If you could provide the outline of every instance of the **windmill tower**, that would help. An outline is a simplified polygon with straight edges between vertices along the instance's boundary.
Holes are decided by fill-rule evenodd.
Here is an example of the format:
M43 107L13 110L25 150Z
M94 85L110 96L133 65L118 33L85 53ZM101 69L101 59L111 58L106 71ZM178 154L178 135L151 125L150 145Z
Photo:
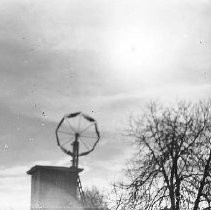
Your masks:
M32 176L31 187L31 209L43 208L48 209L61 209L65 208L72 209L78 209L81 205L85 204L84 195L79 175L79 173L84 170L78 167L79 163L79 157L87 155L92 152L95 148L100 139L100 135L97 126L97 122L91 117L80 112L69 114L64 116L59 123L56 129L56 134L57 144L63 152L72 157L72 163L70 167L46 166L34 166L26 173Z

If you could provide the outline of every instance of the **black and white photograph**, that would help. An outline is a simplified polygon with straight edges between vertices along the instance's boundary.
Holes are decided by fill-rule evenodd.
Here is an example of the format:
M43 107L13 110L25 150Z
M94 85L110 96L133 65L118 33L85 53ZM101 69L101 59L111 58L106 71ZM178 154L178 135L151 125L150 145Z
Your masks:
M175 210L211 210L211 0L0 0L0 210Z

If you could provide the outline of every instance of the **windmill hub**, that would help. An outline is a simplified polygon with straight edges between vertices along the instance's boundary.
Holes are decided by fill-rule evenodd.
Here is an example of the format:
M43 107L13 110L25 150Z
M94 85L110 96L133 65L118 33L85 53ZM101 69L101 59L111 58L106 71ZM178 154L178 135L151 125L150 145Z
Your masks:
M80 134L79 133L75 133L76 141L77 141L80 136Z

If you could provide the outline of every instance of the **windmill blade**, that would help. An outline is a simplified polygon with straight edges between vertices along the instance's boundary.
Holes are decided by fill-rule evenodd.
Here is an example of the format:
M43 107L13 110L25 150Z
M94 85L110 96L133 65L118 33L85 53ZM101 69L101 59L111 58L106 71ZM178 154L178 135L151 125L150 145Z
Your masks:
M83 117L91 122L95 122L95 120L89 116L84 114L83 113Z
M81 114L81 112L78 112L74 113L67 115L68 118L76 117L77 115Z

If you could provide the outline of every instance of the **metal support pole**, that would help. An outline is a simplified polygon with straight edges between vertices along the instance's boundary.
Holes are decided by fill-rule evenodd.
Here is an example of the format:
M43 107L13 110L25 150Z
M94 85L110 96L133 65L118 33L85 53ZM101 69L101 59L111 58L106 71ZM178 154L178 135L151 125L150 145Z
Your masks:
M73 155L72 166L78 168L78 158L79 154L78 156L79 152L79 144L78 139L79 135L77 132L75 135L75 141L72 143L73 147Z

